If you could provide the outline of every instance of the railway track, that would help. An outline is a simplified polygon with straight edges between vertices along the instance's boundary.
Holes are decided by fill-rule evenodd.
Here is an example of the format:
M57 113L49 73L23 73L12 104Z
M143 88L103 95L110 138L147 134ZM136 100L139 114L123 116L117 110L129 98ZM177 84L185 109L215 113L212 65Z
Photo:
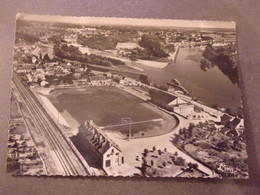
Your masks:
M34 123L37 128L42 131L51 149L52 149L58 160L60 165L64 172L64 175L70 176L71 175L90 175L90 169L86 163L83 159L79 157L79 154L76 149L63 134L60 129L48 114L40 103L30 90L22 84L17 75L14 74L13 78L13 82L21 96L22 96Z

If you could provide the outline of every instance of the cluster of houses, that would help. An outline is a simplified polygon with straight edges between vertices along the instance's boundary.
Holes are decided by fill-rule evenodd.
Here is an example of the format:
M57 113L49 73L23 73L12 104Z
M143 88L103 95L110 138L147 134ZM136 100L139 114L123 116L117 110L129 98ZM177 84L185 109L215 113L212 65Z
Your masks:
M38 155L34 145L29 136L25 134L21 135L17 134L10 134L9 136L8 149L8 159L12 161L16 161L19 163L20 167L20 171L24 172L22 173L24 174L29 173L27 174L34 173L40 173L43 171L43 167L42 162Z
M221 117L221 121L216 123L217 126L220 131L221 132L226 135L231 136L240 136L244 131L244 119L243 119L226 114L225 114Z
M114 143L111 139L109 139L99 127L92 122L94 121L85 121L85 123L79 126L78 131L79 129L77 136L81 143L84 147L85 151L91 156L97 165L101 168L106 171L113 167L121 166L124 162L124 157L122 152L118 145Z

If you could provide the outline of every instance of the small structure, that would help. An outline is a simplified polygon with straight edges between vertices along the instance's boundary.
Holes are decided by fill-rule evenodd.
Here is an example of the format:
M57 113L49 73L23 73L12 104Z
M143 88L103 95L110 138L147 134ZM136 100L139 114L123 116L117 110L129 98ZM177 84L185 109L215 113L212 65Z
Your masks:
M124 158L122 154L122 152L116 144L104 134L101 129L100 129L91 120L89 121L85 121L85 123L80 126L79 125L79 130L78 135L77 135L83 144L88 153L90 153L91 156L96 163L102 167L105 171L110 168L114 167L119 166L124 163Z
M186 118L190 117L194 111L194 105L190 104L178 97L174 95L160 90L151 89L150 88L149 93L151 97L151 102L159 106L168 110L168 111L172 111Z
M119 42L118 44L117 42L116 48L117 50L122 49L129 49L140 48L140 47L137 43L131 42L125 42L123 43Z
M182 104L178 105L174 107L173 106L173 111L187 118L191 116L194 112L194 105L190 104Z
M109 85L111 84L111 80L110 78L106 78L106 76L102 75L92 75L94 76L89 76L89 81L92 86L102 86Z
M53 53L53 48L49 46L41 45L42 46L38 46L33 50L31 51L32 63L36 63L40 61L49 61L54 58Z
M221 117L221 122L218 124L222 126L222 127L220 131L224 134L231 136L238 136L242 134L243 134L244 130L244 119L239 118L230 116L231 115L225 114Z

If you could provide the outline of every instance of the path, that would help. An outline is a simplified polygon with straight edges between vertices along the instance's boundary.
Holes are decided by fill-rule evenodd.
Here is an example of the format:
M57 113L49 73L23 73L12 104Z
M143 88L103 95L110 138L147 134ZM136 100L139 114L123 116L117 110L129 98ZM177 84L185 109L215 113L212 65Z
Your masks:
M218 176L212 173L212 170L198 162L186 154L181 151L172 144L171 139L174 134L174 132L178 132L179 128L176 128L175 130L168 133L160 136L144 138L140 139L125 140L120 137L116 132L106 132L107 135L117 144L118 144L124 155L126 164L117 170L115 170L121 173L119 174L126 175L130 173L135 174L133 173L138 173L139 170L134 167L140 167L140 161L136 161L136 156L142 156L142 154L145 148L148 149L152 149L154 145L157 149L165 150L163 149L167 147L167 151L174 154L176 152L177 152L179 156L185 159L188 164L189 162L198 164L198 169L205 173L209 175L209 177L214 177ZM186 125L187 121L184 119L180 119L181 126L182 126Z

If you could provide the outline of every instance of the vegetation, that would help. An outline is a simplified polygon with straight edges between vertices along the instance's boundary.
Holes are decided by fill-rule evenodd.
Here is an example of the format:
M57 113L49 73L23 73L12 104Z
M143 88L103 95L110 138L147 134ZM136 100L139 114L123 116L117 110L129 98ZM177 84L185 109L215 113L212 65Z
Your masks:
M177 155L179 154L174 154L167 152L167 149L163 149L165 150L163 151L159 149L157 151L155 147L153 147L152 150L144 149L144 152L142 158L142 162L141 167L138 167L138 168L144 176L171 176L177 173L184 171L186 171L185 167L189 166L188 165L184 158L183 158ZM189 163L190 169L193 168L197 168L198 165L196 164Z
M54 35L50 37L49 36L48 41L52 42L56 44L61 43L66 43L66 42L62 37L57 35Z
M114 39L111 39L107 37L100 35L94 35L90 37L86 37L81 35L79 35L77 39L77 43L78 43L84 46L87 46L94 49L103 50L111 50L115 49L118 42Z
M140 59L147 60L159 60L159 59L168 57L170 55L166 52L174 52L175 48L174 44L169 44L164 47L163 47L161 43L162 41L161 39L154 35L146 35L146 34L142 36L140 42L139 40L139 45L143 48L136 48L129 50L130 54L129 52L126 57L127 57L132 60Z
M201 61L201 69L206 70L211 68L215 66L219 66L218 67L224 74L228 76L232 83L237 84L238 84L239 80L238 75L238 62L236 54L235 55L236 51L235 45L231 45L220 47L213 47L212 45L208 45L205 49L203 53L203 57L204 57Z
M247 177L248 168L246 162L247 158L245 144L241 136L236 136L232 135L228 136L219 131L213 126L206 122L204 123L200 123L196 125L192 124L187 128L181 128L179 134L175 134L172 143L181 150L187 153L195 159L206 164L208 166L224 177ZM192 164L188 164L189 169L196 169L198 165ZM223 170L216 162L222 162Z
M28 64L26 63L31 63L32 61L32 57L28 54L23 53L25 52L20 51L16 51L14 54L14 61L17 61L19 63L24 63Z
M140 82L144 83L145 84L150 85L150 82L147 75L143 74L141 74L139 78Z
M33 44L36 42L40 41L39 37L36 36L31 34L21 32L17 31L16 30L15 37L15 43L16 43L21 40L21 41L25 41L26 43Z
M88 63L93 64L110 67L113 65L117 65L115 66L121 65L125 65L125 63L120 60L114 59L115 58L103 57L98 55L92 54L88 55L86 52L86 54L82 54L77 47L71 45L69 46L65 44L60 44L62 45L56 44L54 47L54 54L58 57L62 59L66 59L75 61Z
M158 37L153 35L143 35L139 43L140 46L149 50L153 55L154 56L160 58L164 57L168 57L170 55L166 53L162 48L160 41Z

